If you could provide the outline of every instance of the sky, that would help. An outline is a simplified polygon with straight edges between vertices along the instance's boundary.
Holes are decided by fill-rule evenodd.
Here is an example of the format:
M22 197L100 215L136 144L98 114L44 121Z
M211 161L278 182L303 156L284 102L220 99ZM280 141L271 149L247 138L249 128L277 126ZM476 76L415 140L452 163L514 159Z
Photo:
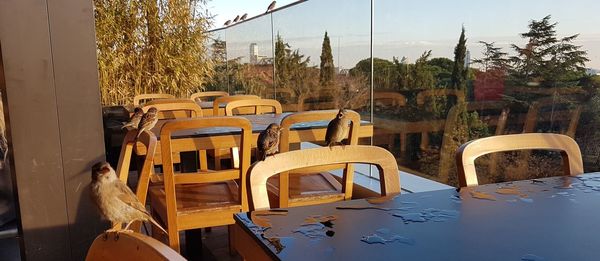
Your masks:
M552 16L551 21L557 22L557 37L580 34L575 43L587 51L590 61L586 65L600 70L600 16L596 15L600 7L600 0L574 0L570 1L556 0L504 0L500 1L458 0L451 1L437 0L406 1L400 0L375 0L374 39L374 56L390 60L394 57L407 57L410 62L414 62L424 51L432 50L432 57L446 57L452 59L454 47L460 34L461 26L466 28L467 46L472 58L481 57L482 47L479 41L494 42L506 52L512 54L511 44L524 45L525 41L518 34L528 31L527 25L532 19L539 20L548 15ZM370 0L310 0L303 3L261 17L215 33L216 37L228 40L228 58L242 57L242 62L248 61L249 43L258 43L260 55L271 57L272 52L270 23L273 18L275 35L279 34L293 49L297 49L311 60L311 64L318 65L324 33L327 31L330 38L335 64L344 68L351 68L360 60L369 57L370 35ZM214 0L208 3L209 10L215 15L215 25L222 25L225 21L247 12L251 18L254 14L262 14L271 1L253 0ZM278 0L278 7L295 1Z

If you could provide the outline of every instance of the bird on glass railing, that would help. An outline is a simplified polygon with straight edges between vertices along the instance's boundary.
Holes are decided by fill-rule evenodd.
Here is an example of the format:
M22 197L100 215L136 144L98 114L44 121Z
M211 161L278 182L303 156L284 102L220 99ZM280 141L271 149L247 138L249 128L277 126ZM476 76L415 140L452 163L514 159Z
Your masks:
M148 109L148 110L142 117L139 123L138 128L138 132L136 138L140 138L139 137L143 131L149 131L155 126L158 121L158 110L154 107L152 107Z
M246 19L248 15L247 13L246 13L242 15L240 19L240 21L242 21Z
M145 207L138 199L134 193L118 178L113 168L106 162L100 162L92 166L91 196L99 209L103 217L115 224L120 224L125 223L127 224L123 230L127 231L130 225L135 221L149 221L166 234L167 232L150 216Z
M227 20L224 24L224 26L229 26L231 24L231 20Z
M140 121L144 114L143 110L141 108L137 107L134 110L134 112L131 117L129 121L130 122L125 122L122 128L130 128L137 129Z
M267 156L273 155L278 152L281 131L281 127L277 124L271 123L266 129L259 134L257 141L257 159L262 160L266 159Z
M233 22L236 23L239 21L240 17L238 14L234 19Z
M349 133L349 126L350 120L346 115L346 109L340 109L338 113L334 119L329 122L326 132L325 139L327 146L331 147L337 144L342 144L343 139L346 139Z
M266 12L264 13L267 13L271 11L275 8L276 2L277 1L273 1L268 7Z

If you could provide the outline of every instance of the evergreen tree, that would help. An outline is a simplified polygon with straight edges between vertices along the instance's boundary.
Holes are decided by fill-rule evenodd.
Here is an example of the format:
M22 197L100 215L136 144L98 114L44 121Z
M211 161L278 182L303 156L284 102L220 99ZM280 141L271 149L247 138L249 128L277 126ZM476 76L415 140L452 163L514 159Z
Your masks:
M466 89L466 83L468 71L465 66L466 46L465 30L463 26L461 32L458 44L456 46L454 52L454 65L451 78L451 87L455 89Z
M519 35L527 40L527 44L523 48L513 44L512 48L516 51L517 55L510 58L515 70L511 72L518 82L523 83L531 81L539 81L545 86L555 86L561 81L577 80L585 75L584 63L590 60L586 57L587 52L580 50L581 46L571 44L578 36L577 34L559 39L556 35L556 27L557 23L550 23L551 16L549 15L539 21L533 20L528 25L529 31Z
M322 45L322 50L320 58L321 62L320 63L320 68L319 81L322 86L329 86L333 84L335 73L333 58L330 44L330 40L326 31L325 33Z
M290 90L294 93L298 100L298 108L300 111L303 107L304 99L310 96L315 91L318 84L318 79L316 68L312 68L308 67L309 57L305 58L300 54L298 50L292 50L289 44L285 43L282 38L278 33L275 45L275 50L276 76L277 88L282 88Z
M435 80L433 74L429 65L428 64L428 59L431 55L431 50L430 50L423 53L415 62L414 66L412 66L411 75L410 77L412 81L411 87L415 89L431 89L435 87Z
M406 57L402 57L399 61L396 57L393 57L393 61L395 65L397 72L397 83L399 88L402 89L409 89L413 84L413 82L411 72L411 67L413 66L408 63L408 59Z
M482 66L481 70L485 72L500 72L504 73L508 69L509 65L509 61L507 57L507 52L502 52L500 47L495 47L493 42L489 43L484 41L480 41L478 42L484 45L484 50L482 54L484 56L480 59L473 59L473 64L479 64Z

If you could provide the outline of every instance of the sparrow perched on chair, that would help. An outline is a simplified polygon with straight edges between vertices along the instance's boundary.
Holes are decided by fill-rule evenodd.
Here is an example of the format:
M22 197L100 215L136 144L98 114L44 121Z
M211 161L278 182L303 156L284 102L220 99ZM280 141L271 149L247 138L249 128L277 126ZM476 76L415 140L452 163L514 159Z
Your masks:
M272 155L278 152L280 139L281 127L275 123L271 123L266 129L259 134L257 141L258 158L262 160L266 159L267 156Z
M142 117L139 123L138 128L138 133L136 137L140 138L139 137L143 131L150 131L155 125L158 121L158 114L157 116L158 110L154 107L152 107L148 109L148 110Z
M134 112L131 117L129 121L122 126L122 130L124 128L132 127L131 128L137 129L140 121L144 113L142 109L138 107L137 106L134 110Z
M149 221L165 233L167 233L150 215L146 210L144 205L140 202L136 196L117 176L113 168L106 162L97 162L92 168L91 196L98 207L103 217L113 223L127 223L126 227L122 230L127 230L134 221Z
M326 133L325 140L327 146L331 147L337 144L342 144L342 141L348 136L349 132L349 126L350 120L346 116L346 109L340 109L337 115L334 119L329 122Z

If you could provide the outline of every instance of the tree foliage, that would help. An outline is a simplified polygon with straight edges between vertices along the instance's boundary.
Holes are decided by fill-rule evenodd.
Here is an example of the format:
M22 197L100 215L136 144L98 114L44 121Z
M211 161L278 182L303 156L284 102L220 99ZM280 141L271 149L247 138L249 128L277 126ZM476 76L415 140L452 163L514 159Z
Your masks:
M454 52L454 64L451 79L451 87L455 89L466 89L466 83L468 72L467 68L465 67L466 45L465 30L463 26L460 34L459 41L456 46Z
M577 34L561 38L557 38L556 27L557 23L552 23L550 14L540 20L533 20L528 24L529 31L521 34L521 37L527 39L527 44L522 48L513 43L512 48L516 51L516 55L511 57L513 68L512 74L518 82L523 83L534 81L541 82L543 86L551 87L555 87L561 82L572 81L585 76L585 62L589 61L586 51L581 50L581 46L576 46L573 43L579 35Z
M308 67L309 57L305 58L300 54L298 50L292 50L290 45L284 42L283 38L278 33L275 45L275 58L276 72L275 77L277 88L282 88L292 90L298 99L299 102L301 102L315 91L319 83L319 78L315 68Z
M334 64L331 47L329 38L327 32L325 33L322 45L322 50L320 58L320 68L319 81L322 86L329 86L333 83L335 75L335 71Z
M205 0L94 0L99 78L103 104L129 104L135 95L143 93L168 93L185 97L201 88L213 74L212 63L208 55L206 41L208 37L207 31L211 18L206 14L196 10L205 10Z

